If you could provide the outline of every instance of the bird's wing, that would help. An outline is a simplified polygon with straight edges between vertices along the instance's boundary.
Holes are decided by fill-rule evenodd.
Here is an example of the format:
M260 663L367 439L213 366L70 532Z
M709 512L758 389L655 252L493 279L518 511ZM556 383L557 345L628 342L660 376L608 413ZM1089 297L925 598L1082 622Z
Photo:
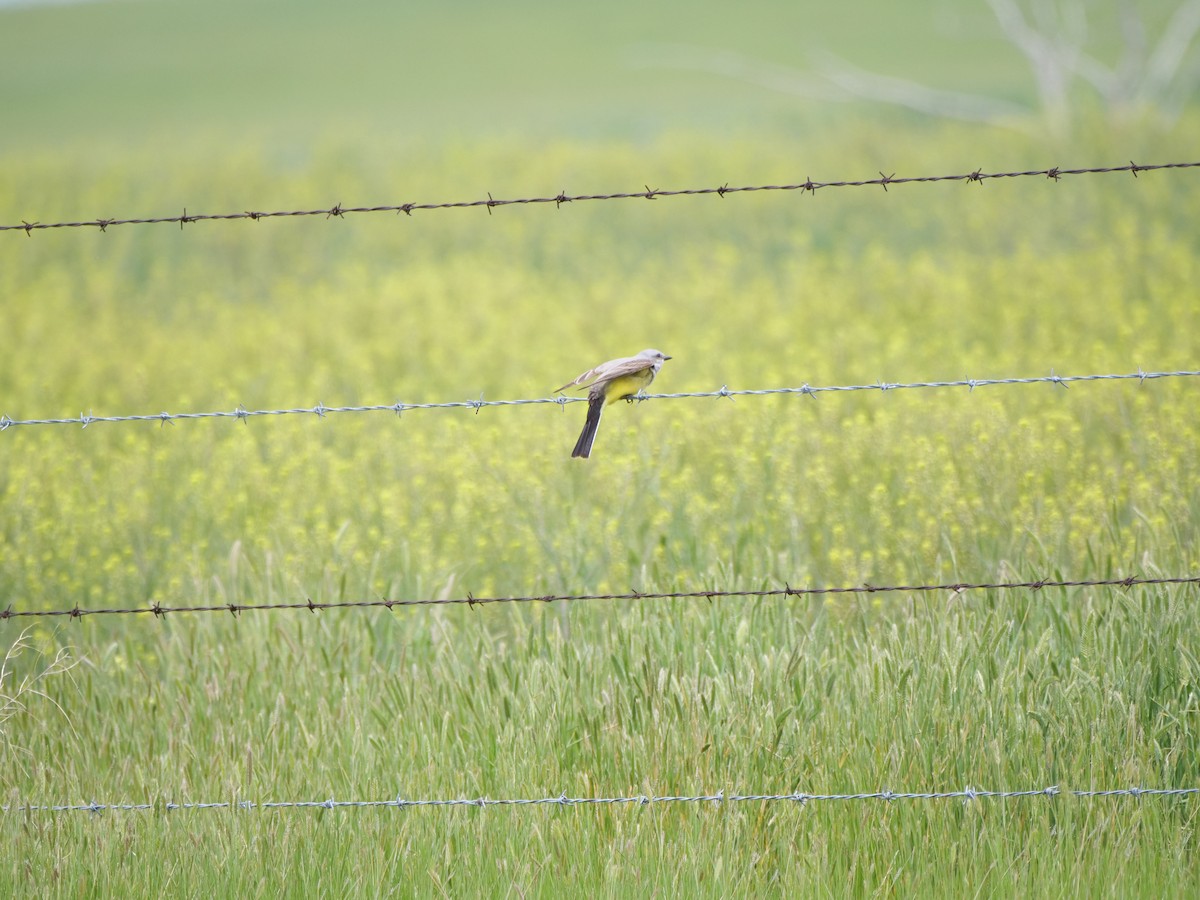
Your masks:
M589 387L594 383L600 381L610 381L621 376L636 373L652 366L655 360L642 357L628 357L607 361L581 374L571 381L557 389L557 393L577 385L581 389Z
M586 371L556 390L555 392L561 392L574 386L586 387L591 384L591 380L598 376L599 371L601 367L597 367Z
M601 371L596 379L597 382L609 382L628 375L632 375L652 368L656 364L656 359L639 356L612 361L601 367Z

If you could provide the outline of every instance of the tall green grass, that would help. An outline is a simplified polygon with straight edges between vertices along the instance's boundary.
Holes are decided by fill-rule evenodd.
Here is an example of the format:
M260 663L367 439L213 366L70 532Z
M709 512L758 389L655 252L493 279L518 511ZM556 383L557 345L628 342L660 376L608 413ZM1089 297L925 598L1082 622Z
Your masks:
M941 597L889 604L678 603L627 608L574 605L567 639L554 613L454 612L173 620L160 625L156 659L131 657L123 640L96 646L71 688L58 692L64 712L33 708L18 733L25 752L9 771L9 799L229 800L601 796L667 792L1082 787L1196 784L1195 605L1184 591ZM5 815L6 881L16 889L49 893L217 889L238 893L497 891L724 894L749 891L982 893L1187 892L1195 882L1195 803L1160 798L1096 800L1038 798L1012 800L741 804L603 808L373 809Z

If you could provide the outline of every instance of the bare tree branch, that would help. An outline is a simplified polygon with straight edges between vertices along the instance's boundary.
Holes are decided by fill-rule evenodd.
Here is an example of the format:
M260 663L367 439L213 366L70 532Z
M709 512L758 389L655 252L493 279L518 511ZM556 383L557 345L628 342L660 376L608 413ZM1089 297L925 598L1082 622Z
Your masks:
M1153 95L1160 94L1175 81L1195 37L1200 28L1200 0L1187 0L1178 7L1165 28L1161 38L1149 56L1146 67L1144 92Z
M1071 125L1071 88L1079 78L1097 92L1109 116L1119 119L1155 111L1167 122L1177 116L1200 81L1200 65L1188 61L1200 27L1200 0L1181 0L1152 48L1136 0L1114 0L1122 44L1121 56L1111 67L1086 51L1089 28L1087 0L986 0L1005 37L1023 55L1033 75L1043 119L1050 132L1062 136ZM818 59L814 75L795 68L757 61L731 51L708 50L684 45L659 45L641 49L635 64L710 72L795 96L824 101L843 101L858 98L904 107L929 115L1027 129L1028 108L987 96L931 88L908 80L863 70L829 54Z
M904 107L926 114L969 121L1003 124L1003 120L1027 116L1029 109L1010 102L981 95L930 88L913 81L879 74L860 69L834 56L826 54L820 72L829 82L857 97Z

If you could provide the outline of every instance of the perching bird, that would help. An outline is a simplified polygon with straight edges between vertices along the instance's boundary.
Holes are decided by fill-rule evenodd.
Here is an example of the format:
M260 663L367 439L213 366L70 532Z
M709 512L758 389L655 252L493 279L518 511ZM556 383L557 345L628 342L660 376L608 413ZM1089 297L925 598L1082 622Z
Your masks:
M590 369L560 388L559 392L574 386L582 388L590 387L588 398L588 412L584 427L572 453L572 457L589 458L604 406L621 399L630 400L652 382L665 361L672 358L657 350L648 348L635 356L610 360Z

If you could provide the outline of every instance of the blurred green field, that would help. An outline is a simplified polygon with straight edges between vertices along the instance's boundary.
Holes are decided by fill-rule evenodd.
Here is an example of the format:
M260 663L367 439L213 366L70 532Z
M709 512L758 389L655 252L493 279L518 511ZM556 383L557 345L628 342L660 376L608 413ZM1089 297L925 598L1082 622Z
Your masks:
M47 138L125 146L149 132L190 141L219 125L245 133L307 138L344 132L360 148L388 135L422 146L450 134L474 139L482 133L547 138L574 136L652 137L667 124L712 127L806 119L795 98L713 75L645 65L679 47L743 53L779 65L801 65L813 51L838 51L855 60L945 87L994 90L1007 97L1028 99L1033 91L1017 54L998 40L986 9L949 9L941 0L920 0L897 7L872 0L850 0L835 7L806 7L769 0L749 0L734 11L671 0L647 6L622 0L592 9L535 0L496 5L470 0L449 6L425 0L397 4L378 0L254 0L213 0L201 5L180 0L124 1L10 11L0 27L0 107L7 111L0 147L16 151ZM824 120L843 111L836 104L817 117Z
M729 793L1164 788L1200 786L1199 615L1193 586L934 595L504 606L2 621L0 647L26 643L0 676L0 795L5 805ZM0 234L0 414L22 418L542 397L592 363L654 345L672 355L654 388L666 392L1197 368L1198 176L1188 171L822 191L371 215ZM582 404L190 421L9 428L0 434L0 605L23 609L444 597L1196 574L1200 569L1196 386L1185 380L657 401L609 408L591 460L571 460ZM0 13L0 92L12 124L0 137L0 223L393 203L741 184L1193 159L1200 123L1193 112L1168 131L1084 119L1066 144L1023 132L935 122L873 107L811 107L696 73L652 76L618 64L627 38L728 46L790 63L801 53L777 24L800 14L761 3L735 22L621 8L603 26L533 5L506 19L482 5L459 27L434 7L382 13L374 30L320 4L254 4L233 21L182 4L115 4ZM674 894L1185 895L1198 889L1195 799L1061 798L780 804L3 814L0 883L6 895ZM914 15L903 42L891 20L813 19L810 30L848 58L913 64L909 77L948 78L964 67ZM1001 45L967 45L979 88L1018 98L1026 88ZM512 51L537 26L536 53ZM46 672L64 646L73 669Z

